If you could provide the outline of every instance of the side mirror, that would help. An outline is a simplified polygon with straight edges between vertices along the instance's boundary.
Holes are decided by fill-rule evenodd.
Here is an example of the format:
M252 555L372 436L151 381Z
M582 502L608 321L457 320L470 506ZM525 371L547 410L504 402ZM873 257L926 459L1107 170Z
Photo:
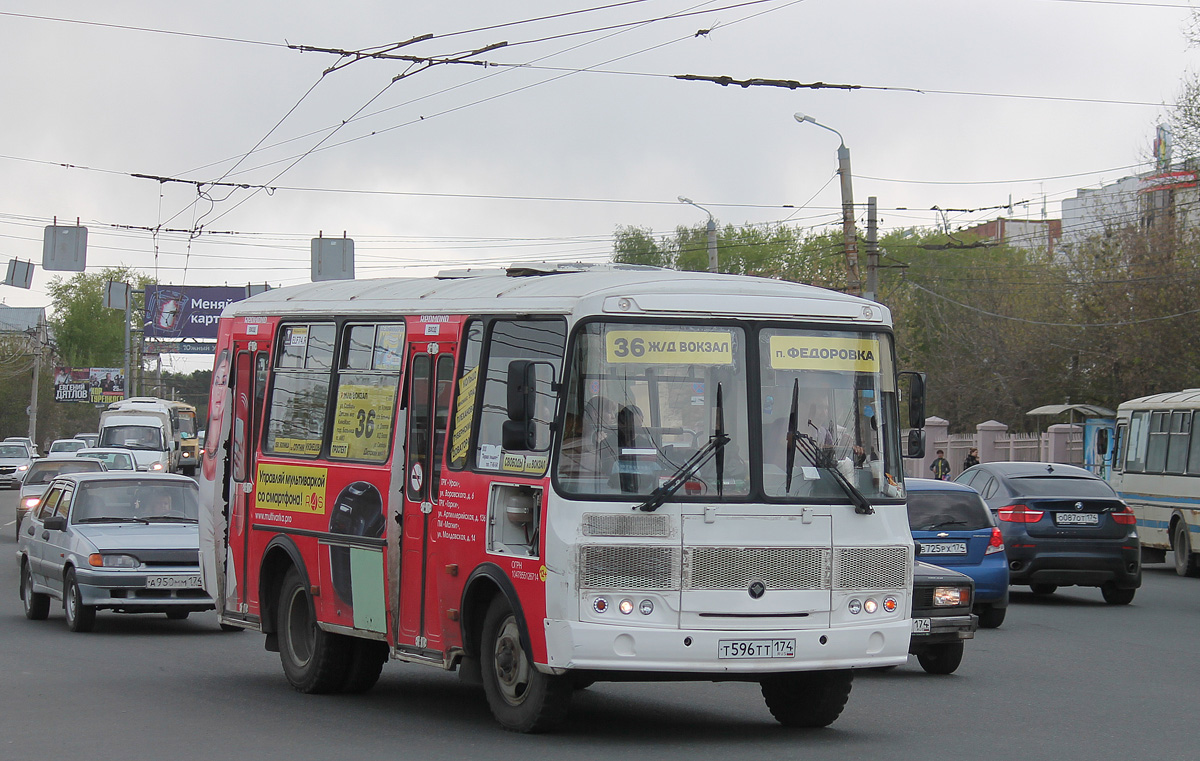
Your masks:
M43 522L43 528L47 530L58 531L62 531L66 529L67 523L67 519L63 516L56 515L46 518Z
M509 363L507 378L507 414L510 421L523 421L531 418L533 414L536 389L536 383L531 360L514 360Z
M908 436L906 457L911 458L922 458L925 456L926 442L926 435L924 430L914 428L909 431Z
M1106 429L1098 429L1096 437L1096 454L1104 455L1108 453L1109 445L1109 431Z
M909 427L916 429L923 429L925 422L926 385L925 381L926 377L924 373L911 371L905 371L898 374L898 379L908 379L908 389L907 404L909 420Z

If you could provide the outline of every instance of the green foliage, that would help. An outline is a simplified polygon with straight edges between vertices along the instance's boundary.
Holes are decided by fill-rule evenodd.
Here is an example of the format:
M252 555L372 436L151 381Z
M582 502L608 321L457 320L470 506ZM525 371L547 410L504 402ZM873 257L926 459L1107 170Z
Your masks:
M52 316L47 319L53 331L60 358L70 367L117 367L123 364L124 343L123 312L102 306L105 285L109 280L131 282L137 290L154 280L128 268L105 268L99 273L78 273L69 278L53 277L47 286L51 298ZM141 314L142 296L134 296L133 314Z

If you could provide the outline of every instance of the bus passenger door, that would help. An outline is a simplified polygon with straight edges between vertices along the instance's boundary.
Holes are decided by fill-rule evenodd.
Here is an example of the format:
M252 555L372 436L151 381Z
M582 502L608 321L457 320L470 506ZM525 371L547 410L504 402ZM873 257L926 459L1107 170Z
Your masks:
M268 362L267 351L256 351L256 343L236 342L232 377L233 413L230 437L231 487L229 530L227 552L231 554L235 564L226 563L226 568L236 568L245 574L254 499L253 488L257 440L257 427L265 394ZM248 590L256 588L257 579L235 578L226 581L226 611L243 616L247 614L249 599Z
M449 410L452 397L456 343L450 340L432 341L413 341L411 350L408 380L408 424L399 592L400 626L397 644L422 651L440 651L442 634L435 571L429 560L436 549L437 531L432 531L437 494L442 469Z

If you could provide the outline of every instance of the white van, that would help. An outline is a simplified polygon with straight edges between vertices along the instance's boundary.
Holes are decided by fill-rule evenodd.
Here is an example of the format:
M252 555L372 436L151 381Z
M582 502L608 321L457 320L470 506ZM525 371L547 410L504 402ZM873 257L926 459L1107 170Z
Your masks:
M172 464L173 446L169 432L158 416L129 414L106 414L101 421L99 447L116 447L130 450L133 454L139 471L170 472Z

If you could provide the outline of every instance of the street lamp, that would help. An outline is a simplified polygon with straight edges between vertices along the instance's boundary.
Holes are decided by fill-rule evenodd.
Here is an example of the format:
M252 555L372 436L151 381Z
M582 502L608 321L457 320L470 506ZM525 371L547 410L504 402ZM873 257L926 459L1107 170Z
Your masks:
M795 113L794 117L799 124L807 122L830 131L839 136L838 160L841 190L843 218L844 247L848 273L848 291L854 295L861 295L854 214L850 157L850 153L840 132L833 128L816 121L813 117L802 113ZM874 284L868 283L868 289L873 299L875 290ZM869 278L874 273L869 271Z
M718 272L717 242L716 225L713 215L705 208L696 203L690 199L682 196L678 196L679 202L691 205L705 212L708 216L707 226L708 252L708 271L714 273Z

